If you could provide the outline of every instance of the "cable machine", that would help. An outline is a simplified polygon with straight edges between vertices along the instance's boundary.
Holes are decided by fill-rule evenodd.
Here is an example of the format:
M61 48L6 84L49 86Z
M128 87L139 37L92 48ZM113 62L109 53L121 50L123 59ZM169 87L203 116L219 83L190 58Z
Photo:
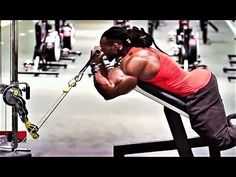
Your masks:
M33 124L31 124L27 116L28 112L26 108L25 101L22 97L22 92L25 91L26 93L26 99L30 99L30 88L28 84L24 82L19 83L18 78L18 24L16 20L12 20L10 24L10 72L11 78L10 85L3 84L1 81L0 86L0 94L2 94L4 103L12 107L12 120L11 131L6 131L7 135L8 135L8 139L11 143L10 147L6 146L7 147L0 147L0 156L7 154L3 152L15 151L17 148L17 153L14 154L14 156L31 156L30 152L31 150L27 148L19 148L18 145L19 140L18 123L18 116L20 117L23 123L24 123L27 130L34 139L38 138L40 136L35 132L37 132L37 128L38 127ZM22 89L18 88L20 84L24 84L26 87ZM30 130L35 129L35 131L30 132L32 131ZM0 62L2 61L0 57Z

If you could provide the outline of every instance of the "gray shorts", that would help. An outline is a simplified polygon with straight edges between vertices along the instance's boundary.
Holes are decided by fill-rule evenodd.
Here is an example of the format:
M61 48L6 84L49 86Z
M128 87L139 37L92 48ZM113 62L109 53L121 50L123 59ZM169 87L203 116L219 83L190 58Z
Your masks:
M215 76L212 74L211 78L208 84L203 88L194 94L186 98L186 102L187 110L189 114L191 126L196 133L212 145L217 147L222 150L230 148L236 146L236 128L230 127L228 123L224 107L218 88L218 84Z

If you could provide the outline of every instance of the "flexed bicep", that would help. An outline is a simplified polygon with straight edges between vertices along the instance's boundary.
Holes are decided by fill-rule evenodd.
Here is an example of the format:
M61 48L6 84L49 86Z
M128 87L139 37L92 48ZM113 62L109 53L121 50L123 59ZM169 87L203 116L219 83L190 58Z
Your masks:
M117 96L126 94L131 91L136 87L137 83L137 78L135 77L126 75L120 68L121 67L116 67L118 68L115 68L108 73L108 78L113 85L114 83L114 87L113 90L114 94L112 94L116 97Z
M137 79L134 77L125 75L123 71L122 71L119 67L111 69L108 73L108 77L106 78L102 76L99 72L94 74L95 80L95 86L99 93L107 100L112 99L118 96L126 94L132 90L134 89L137 84Z

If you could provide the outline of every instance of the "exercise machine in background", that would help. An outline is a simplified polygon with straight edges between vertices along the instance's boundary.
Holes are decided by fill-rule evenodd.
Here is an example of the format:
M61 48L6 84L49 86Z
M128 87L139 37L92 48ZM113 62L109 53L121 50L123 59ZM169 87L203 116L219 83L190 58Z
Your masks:
M231 75L227 76L229 83L231 80L235 80L236 78L235 74L236 70L236 68L232 66L235 64L236 64L236 54L228 54L227 57L228 55L229 64L230 62L230 67L224 67L223 70L224 73L231 73ZM232 74L233 72L234 74L234 75Z
M194 31L188 20L179 20L179 25L177 29L176 28L176 33L170 35L170 32L169 35L169 41L173 41L175 42L173 50L176 50L171 55L179 57L177 61L184 70L189 71L194 69L198 67L206 68L208 66L200 64L201 63L199 51L199 41L198 36Z
M202 33L203 44L211 44L211 42L209 38L208 37L208 25L212 27L216 33L217 32L219 31L217 27L217 26L214 25L211 21L207 20L200 20L200 26Z
M229 83L231 80L235 80L236 78L235 71L236 73L236 68L234 67L233 67L236 63L236 54L228 54L227 56L229 61L230 67L223 67L223 72L226 73L230 73L232 74L227 76ZM226 23L230 28L234 34L234 37L235 35L236 37L236 23L235 21L225 20ZM236 39L236 38L235 36L234 39L235 41Z
M81 56L79 55L83 54L79 51L74 51L74 45L75 41L74 36L74 27L72 23L66 23L66 20L55 20L55 29L58 33L60 37L61 55L60 60L70 60L73 62L74 62L76 58L73 55Z
M130 28L130 24L129 23L128 24L129 20L113 20L114 24L114 26L117 26L122 27L127 29Z
M154 30L158 29L158 28L160 24L160 20L148 20L148 34L152 36L153 37Z
M32 60L28 60L23 63L25 71L20 71L17 73L22 74L33 74L37 76L41 74L50 75L54 75L57 77L60 73L55 71L55 68L62 67L67 68L67 64L65 63L60 62L61 56L61 50L60 37L57 31L53 30L51 24L49 24L47 20L39 20L35 25L36 40L36 44L34 50L33 58ZM54 69L54 71L51 70Z
M148 34L152 36L153 38L154 30L156 30L160 27L162 26L166 26L166 25L165 21L161 20L148 20Z

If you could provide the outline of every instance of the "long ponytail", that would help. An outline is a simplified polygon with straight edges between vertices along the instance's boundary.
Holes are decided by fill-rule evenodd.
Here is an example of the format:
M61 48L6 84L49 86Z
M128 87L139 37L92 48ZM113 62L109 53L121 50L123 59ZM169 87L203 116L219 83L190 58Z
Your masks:
M134 26L131 28L125 29L127 28L116 26L114 26L110 28L102 34L102 37L106 37L108 40L117 41L121 41L124 46L131 47L138 47L147 48L154 44L155 47L160 51L168 55L168 54L159 48L155 42L154 38L152 36L145 32L146 31L142 28L139 29L138 27Z

